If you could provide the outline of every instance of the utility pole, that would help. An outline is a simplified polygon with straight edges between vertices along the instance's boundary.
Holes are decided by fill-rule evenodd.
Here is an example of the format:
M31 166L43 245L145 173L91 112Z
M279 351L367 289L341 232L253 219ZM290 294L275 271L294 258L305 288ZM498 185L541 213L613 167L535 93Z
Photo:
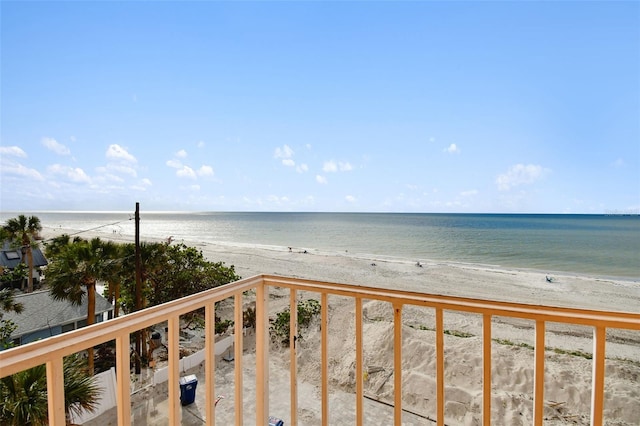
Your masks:
M136 202L135 219L135 311L142 309L141 284L141 268L140 245L140 229L139 202ZM135 363L135 374L141 374L142 339L142 334L140 330L138 330L135 337L136 343L135 348L136 352Z

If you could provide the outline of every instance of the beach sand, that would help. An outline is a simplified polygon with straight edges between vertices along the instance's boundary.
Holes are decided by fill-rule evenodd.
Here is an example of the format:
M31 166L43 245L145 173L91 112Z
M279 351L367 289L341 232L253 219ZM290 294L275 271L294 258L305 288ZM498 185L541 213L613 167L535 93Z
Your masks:
M202 250L207 259L233 265L240 276L247 277L263 273L333 282L520 303L640 313L640 282L490 266L421 260L423 267L418 267L415 260L355 257L345 253L322 253L310 248L259 248L185 242ZM492 424L501 425L531 424L533 416L533 362L534 324L530 321L494 318L491 336L504 342L492 344ZM478 315L444 312L445 329L455 333L445 336L446 423L456 425L480 425L482 401L482 318ZM435 419L435 356L434 311L425 308L405 307L403 313L403 407L418 416L402 418L405 424L424 424L427 418ZM608 333L604 408L606 425L640 425L640 333L614 329ZM592 360L547 349L545 368L545 424L589 424ZM329 297L330 424L354 423L355 370L353 301L338 297ZM364 347L365 368L371 369L365 378L365 395L386 402L393 403L393 338L392 309L387 303L364 301ZM302 424L320 424L320 382L319 325L316 321L306 330L298 348L299 420ZM547 324L546 346L554 349L592 353L592 330L587 327ZM271 389L282 387L271 400L287 424L289 350L273 346L270 353ZM233 375L231 366L223 362L218 367L217 392L233 396ZM370 406L366 424L388 424L392 410L379 404ZM285 290L273 289L269 311L276 313L288 305ZM233 420L232 401L225 400L216 412L217 420ZM128 236L82 233L84 239L94 236L131 243ZM243 386L247 396L256 390L249 371ZM63 231L45 229L43 237L48 238ZM245 365L253 365L252 354L247 351ZM252 403L249 396L245 398L245 411ZM221 314L232 309L230 304L221 308ZM546 275L553 275L552 283L547 281ZM319 300L318 294L304 294ZM244 421L254 424L251 416Z

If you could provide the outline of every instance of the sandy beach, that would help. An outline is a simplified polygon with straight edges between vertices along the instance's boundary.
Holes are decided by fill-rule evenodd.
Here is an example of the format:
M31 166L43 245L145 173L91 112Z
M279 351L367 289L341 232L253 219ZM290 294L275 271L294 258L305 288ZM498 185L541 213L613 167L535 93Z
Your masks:
M240 276L247 277L264 273L342 283L393 288L430 293L535 304L640 313L640 282L636 281L553 273L551 283L545 278L550 272L423 260L420 268L414 260L354 257L349 254L321 253L310 247L276 248L266 249L185 242L202 250L207 259L233 265ZM492 424L511 425L532 423L533 353L534 332L532 322L496 318L493 323L493 337L510 343L493 345L493 381ZM455 335L445 335L446 416L448 424L476 425L481 417L482 375L481 366L482 323L480 316L445 312L445 329L455 331ZM418 414L418 419L435 418L435 345L433 312L428 309L406 307L403 311L403 408ZM637 425L640 418L640 333L615 330L608 334L605 394L605 424L618 425ZM591 361L583 357L548 350L546 363L545 424L588 424L590 405ZM352 301L330 296L330 346L331 424L341 424L340 418L353 419L355 384L354 325ZM365 393L372 398L392 403L393 333L391 310L388 304L370 301L364 304L364 327L365 363L371 371L365 379ZM320 364L318 347L319 327L312 324L298 348L300 419L304 424L319 424L319 388ZM550 348L588 353L592 351L592 329L549 323L545 344ZM282 382L287 386L289 352L273 346L270 359L272 385ZM282 310L288 301L274 288L270 311ZM130 243L133 237L83 233L84 238L95 236ZM49 238L63 231L45 229L42 236ZM250 395L253 384L248 377L244 383ZM229 393L223 379L216 388ZM407 417L405 424L419 424ZM227 366L221 364L222 377ZM385 424L371 421L366 424Z

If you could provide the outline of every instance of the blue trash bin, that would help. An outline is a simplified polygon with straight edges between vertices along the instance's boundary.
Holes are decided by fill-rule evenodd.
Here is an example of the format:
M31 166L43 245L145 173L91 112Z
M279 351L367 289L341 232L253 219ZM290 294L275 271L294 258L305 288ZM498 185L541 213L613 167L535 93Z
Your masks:
M192 404L195 400L197 383L198 383L197 377L194 375L188 375L180 378L179 382L180 388L180 399L182 406Z
M275 417L270 416L268 426L284 426L284 422L282 420Z

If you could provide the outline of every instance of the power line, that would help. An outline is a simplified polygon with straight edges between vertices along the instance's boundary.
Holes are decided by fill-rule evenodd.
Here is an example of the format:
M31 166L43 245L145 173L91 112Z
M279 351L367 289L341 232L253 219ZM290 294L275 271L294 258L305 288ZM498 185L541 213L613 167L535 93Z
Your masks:
M115 222L98 226L93 228L88 229L75 232L76 233L67 234L65 235L72 236L73 236L87 232L88 232L99 229L104 227L116 225L125 222L129 220L133 220L130 218L128 219ZM43 241L43 243L50 242L48 241L52 241L57 237L54 237Z

